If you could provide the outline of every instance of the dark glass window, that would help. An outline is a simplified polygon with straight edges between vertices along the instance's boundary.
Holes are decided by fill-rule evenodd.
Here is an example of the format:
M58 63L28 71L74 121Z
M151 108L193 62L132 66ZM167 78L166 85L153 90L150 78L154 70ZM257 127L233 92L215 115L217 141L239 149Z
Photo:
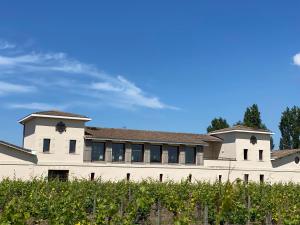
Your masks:
M263 153L264 151L263 150L259 150L259 156L258 157L261 162L263 159Z
M222 182L222 175L219 175L219 182Z
M262 173L260 176L260 183L263 183L264 181L264 175Z
M163 180L163 174L160 174L159 177L159 181L162 182Z
M185 163L188 164L195 164L196 160L196 148L194 147L185 147Z
M91 177L91 181L94 181L95 175L94 171L93 173L92 171L91 175L90 179Z
M193 181L192 180L192 174L189 174L188 179L189 182Z
M263 150L259 150L259 160L262 161L263 159Z
M75 153L76 151L76 140L70 140L69 145L69 153Z
M248 160L248 149L244 149L244 160Z
M115 162L121 162L125 160L125 144L119 143L113 143L112 146L112 161Z
M48 170L48 179L49 181L57 179L60 181L68 181L69 170Z
M159 145L152 145L150 149L150 162L159 162L160 164L162 157L162 147Z
M132 162L143 162L144 158L144 145L140 144L132 144L132 154L131 158Z
M249 179L249 174L244 174L244 182L247 183L248 183Z
M105 143L98 142L94 142L93 144L92 142L92 161L104 161L105 159Z
M168 146L168 163L178 163L179 159L179 148L176 146Z
M50 139L44 139L43 142L43 152L49 152L50 150Z

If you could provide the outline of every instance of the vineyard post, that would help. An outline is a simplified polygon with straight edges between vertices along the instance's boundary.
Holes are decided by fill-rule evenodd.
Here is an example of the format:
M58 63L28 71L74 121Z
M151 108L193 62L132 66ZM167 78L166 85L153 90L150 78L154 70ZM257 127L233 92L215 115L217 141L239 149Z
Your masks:
M161 209L160 200L158 200L157 205L157 223L155 224L160 225L161 225Z
M95 221L96 207L96 193L94 193L93 203L92 216L92 220Z
M204 225L208 225L208 207L209 206L205 205L204 210Z
M272 216L271 212L268 212L266 216L266 225L272 225Z
M120 205L119 209L119 213L122 218L124 214L124 201L122 197L119 207Z
M248 194L247 203L248 217L247 221L247 225L250 225L250 213L251 203L251 199L249 193Z
M197 202L196 207L196 211L197 215L196 213L196 219L198 222L201 221L201 214L202 216L201 209L202 208L199 202L198 204Z

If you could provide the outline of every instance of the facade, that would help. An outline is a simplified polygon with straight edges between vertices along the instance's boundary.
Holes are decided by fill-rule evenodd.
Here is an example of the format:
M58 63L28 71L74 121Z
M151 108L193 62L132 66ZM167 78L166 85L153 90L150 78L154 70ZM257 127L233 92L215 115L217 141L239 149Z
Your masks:
M91 127L85 125L91 119L85 116L57 111L35 112L18 121L23 125L23 146L19 147L6 142L0 141L0 178L32 179L34 177L41 177L67 179L81 178L86 179L120 180L127 179L138 181L150 178L163 181L168 180L179 181L183 179L189 179L193 181L221 181L241 179L246 181L267 182L300 182L300 167L299 162L300 150L285 150L270 152L270 142L271 132L267 130L255 129L242 126L237 126L216 131L206 134L198 134L163 132L153 131Z

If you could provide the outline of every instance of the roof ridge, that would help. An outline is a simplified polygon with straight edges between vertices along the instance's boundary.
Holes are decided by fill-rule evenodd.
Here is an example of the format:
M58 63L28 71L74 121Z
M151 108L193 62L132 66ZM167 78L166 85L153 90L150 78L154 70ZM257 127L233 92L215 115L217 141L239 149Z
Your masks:
M215 132L231 131L239 129L242 129L252 131L270 132L272 132L268 129L258 128L242 125L235 125L225 128L220 129L209 132L208 134L217 133Z
M131 131L135 131L150 132L154 132L152 133L156 132L163 133L180 134L197 135L210 136L212 135L207 134L193 133L183 132L167 131L151 130L134 129L122 128L116 128L102 127L86 126L86 128L97 129L109 129L118 130L122 130L126 131L126 130Z

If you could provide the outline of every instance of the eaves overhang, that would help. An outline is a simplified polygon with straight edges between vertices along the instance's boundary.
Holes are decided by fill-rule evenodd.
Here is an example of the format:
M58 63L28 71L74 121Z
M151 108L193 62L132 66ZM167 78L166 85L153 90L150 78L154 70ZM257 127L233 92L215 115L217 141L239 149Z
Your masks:
M23 118L18 121L19 123L23 124L28 121L34 118L45 118L64 119L71 120L86 121L86 122L91 120L91 118L72 117L64 116L47 115L35 114L31 114Z

